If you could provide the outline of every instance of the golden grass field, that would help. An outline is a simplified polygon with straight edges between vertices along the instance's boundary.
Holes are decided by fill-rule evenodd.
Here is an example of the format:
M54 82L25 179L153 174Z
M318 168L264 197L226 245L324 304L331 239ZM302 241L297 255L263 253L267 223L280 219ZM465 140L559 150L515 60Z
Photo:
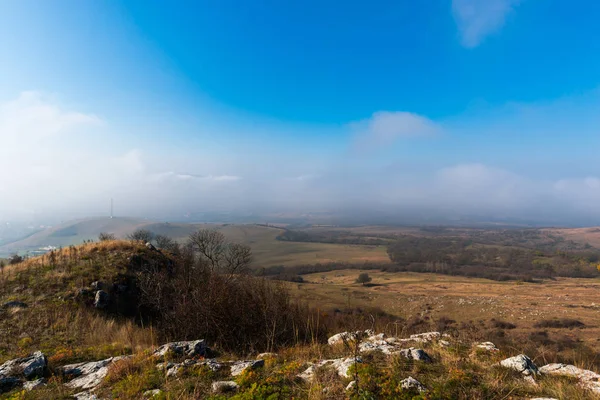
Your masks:
M600 347L600 279L561 278L543 283L499 282L484 279L404 272L394 273L375 271L341 270L304 276L306 283L291 285L295 295L324 310L348 307L378 307L391 314L405 319L427 316L434 320L442 316L461 322L472 321L476 323L493 319L514 323L518 330L530 332L541 329L533 327L536 322L554 318L572 318L582 321L587 327L579 329L549 328L548 330L562 333L575 339L579 338L596 348ZM354 283L360 272L367 272L373 279L369 287Z

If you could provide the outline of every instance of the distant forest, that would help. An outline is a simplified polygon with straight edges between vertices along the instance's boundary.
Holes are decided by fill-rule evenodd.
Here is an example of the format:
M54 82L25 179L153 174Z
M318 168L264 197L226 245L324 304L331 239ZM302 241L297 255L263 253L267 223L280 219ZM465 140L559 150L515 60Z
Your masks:
M589 245L566 240L559 236L554 236L537 229L462 229L427 227L412 235L362 235L355 232L299 230L287 230L278 236L278 240L289 241L386 246L391 263L382 265L369 263L365 264L330 263L287 267L274 267L262 269L257 273L280 279L302 281L301 275L340 269L380 269L386 271L401 271L424 272L485 278L496 280L516 280L531 281L561 277L583 277L587 278L599 276L600 250Z

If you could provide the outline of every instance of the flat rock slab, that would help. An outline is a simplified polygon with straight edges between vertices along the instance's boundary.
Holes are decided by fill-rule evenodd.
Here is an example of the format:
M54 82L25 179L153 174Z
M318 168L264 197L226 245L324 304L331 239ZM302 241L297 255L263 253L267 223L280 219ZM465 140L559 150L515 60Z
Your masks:
M254 369L264 367L264 360L254 360L250 361L242 361L234 362L231 366L231 376L237 376L241 374L245 371L249 369Z
M567 376L579 379L581 386L595 393L600 394L600 374L593 371L579 368L573 365L554 363L543 366L539 369L543 374Z
M99 385L108 373L108 366L114 362L125 359L131 356L120 356L98 361L66 365L59 370L67 377L76 377L65 385L68 387L74 389L78 389L89 390L94 388Z

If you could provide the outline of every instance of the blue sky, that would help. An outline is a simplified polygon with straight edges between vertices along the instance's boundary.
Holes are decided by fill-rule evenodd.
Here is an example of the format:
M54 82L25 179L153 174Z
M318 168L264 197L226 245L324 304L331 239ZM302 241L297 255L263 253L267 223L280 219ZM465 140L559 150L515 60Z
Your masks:
M164 210L243 209L313 211L352 207L441 211L454 215L469 213L583 223L600 223L600 168L596 160L599 147L600 97L600 3L591 1L526 0L326 1L142 1L8 0L0 3L0 163L5 172L0 177L0 219L18 215L45 215L66 208L74 214L98 213L107 198L118 197L124 214L155 214ZM83 189L74 194L73 184Z

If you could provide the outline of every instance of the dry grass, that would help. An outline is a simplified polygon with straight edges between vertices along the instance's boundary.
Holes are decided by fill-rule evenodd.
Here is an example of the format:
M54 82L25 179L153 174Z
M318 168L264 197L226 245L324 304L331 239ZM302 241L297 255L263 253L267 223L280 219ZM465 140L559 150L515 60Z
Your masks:
M506 327L491 326L494 320L514 324L517 328L510 330L516 334L528 334L539 329L533 325L545 320L557 319L576 319L585 324L584 328L565 329L549 327L548 332L583 340L593 348L600 349L600 344L597 340L600 335L600 303L597 296L600 291L600 281L596 279L563 278L542 283L500 282L482 279L457 277L433 274L405 273L392 273L376 271L342 270L303 276L306 282L302 284L288 284L295 296L324 311L330 312L335 309L358 308L377 308L408 321L415 318L424 318L434 322L443 316L456 321L456 325L471 322L480 327L505 329ZM371 286L363 286L354 282L361 272L367 272L373 279Z

